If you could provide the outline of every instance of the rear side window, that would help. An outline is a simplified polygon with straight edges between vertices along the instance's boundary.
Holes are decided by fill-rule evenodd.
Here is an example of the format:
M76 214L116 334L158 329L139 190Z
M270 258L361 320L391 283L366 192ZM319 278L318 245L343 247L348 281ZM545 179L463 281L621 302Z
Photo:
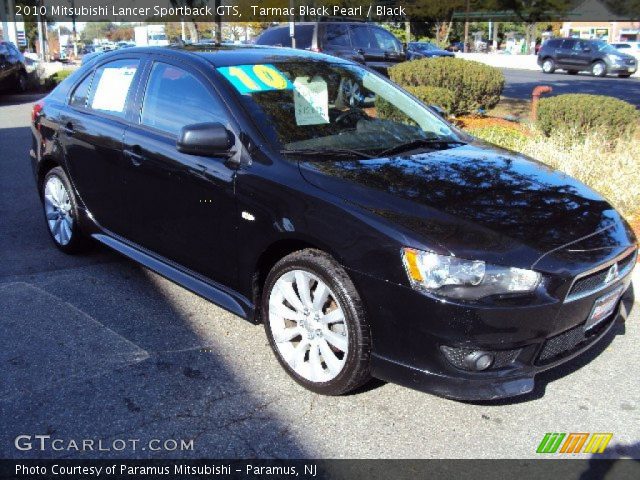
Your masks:
M301 49L310 49L312 45L312 40L314 29L314 25L296 25L295 30L296 48ZM289 46L291 43L289 39Z
M197 123L222 121L226 122L223 105L206 88L196 77L184 70L169 64L157 62L153 67L147 84L140 121L144 125L172 134L177 135L183 126Z
M553 39L546 42L545 42L543 46L546 48L557 48L560 46L561 42L561 40L557 39Z
M258 39L256 43L260 45L283 46L291 46L291 43L289 33L289 27L277 27L265 31Z
M87 104L90 109L99 112L120 117L124 117L126 113L126 102L130 92L139 63L138 59L122 59L107 63L103 65L96 70L90 91Z
M389 32L381 28L375 28L375 27L371 29L377 44L377 47L383 50L387 51L400 52L402 48L398 40Z
M81 108L85 108L89 94L92 81L93 77L93 72L85 78L76 88L73 93L70 100L70 105L76 107Z
M351 47L351 41L349 35L349 29L347 25L343 24L328 24L325 28L325 46L329 46L340 47L338 46Z
M373 48L378 48L368 26L364 25L351 25L351 31L352 45L356 48L364 48L368 49Z

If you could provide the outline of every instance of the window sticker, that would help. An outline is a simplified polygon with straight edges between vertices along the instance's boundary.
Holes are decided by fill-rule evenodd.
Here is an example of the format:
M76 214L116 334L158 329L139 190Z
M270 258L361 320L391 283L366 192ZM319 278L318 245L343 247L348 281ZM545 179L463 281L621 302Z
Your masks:
M91 108L97 110L121 113L123 112L127 96L136 71L136 67L119 67L117 68L105 68L101 76L92 101Z
M294 82L294 100L296 124L300 126L307 125L329 124L328 97L328 89L326 81L319 77L315 77L311 80L307 77L297 77Z
M226 67L220 67L216 69L243 95L251 93L276 90L289 90L293 88L292 84L283 73L278 70L275 66L268 64L259 64L257 65L241 65Z

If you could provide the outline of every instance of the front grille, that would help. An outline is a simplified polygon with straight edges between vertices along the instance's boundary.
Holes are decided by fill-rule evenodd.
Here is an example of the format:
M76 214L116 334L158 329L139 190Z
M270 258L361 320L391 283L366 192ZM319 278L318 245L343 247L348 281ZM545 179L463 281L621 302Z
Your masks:
M584 324L579 325L545 341L542 349L536 361L536 365L543 365L551 363L561 358L570 354L594 341L602 331L604 331L614 320L616 314L612 314L610 318L597 325L585 333Z
M604 288L608 284L605 282L610 266L607 266L602 269L581 278L575 281L566 299L570 300L593 293ZM618 262L618 269L619 273L614 281L618 280L627 274L633 266L633 262L635 259L636 252L635 251Z

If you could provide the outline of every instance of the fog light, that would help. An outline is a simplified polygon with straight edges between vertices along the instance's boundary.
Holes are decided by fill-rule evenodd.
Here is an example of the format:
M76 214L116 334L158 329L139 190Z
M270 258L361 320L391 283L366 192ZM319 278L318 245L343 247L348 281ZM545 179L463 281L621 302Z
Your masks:
M480 371L488 369L492 364L494 360L494 356L492 354L482 351L474 351L465 356L464 361L467 367L471 370Z

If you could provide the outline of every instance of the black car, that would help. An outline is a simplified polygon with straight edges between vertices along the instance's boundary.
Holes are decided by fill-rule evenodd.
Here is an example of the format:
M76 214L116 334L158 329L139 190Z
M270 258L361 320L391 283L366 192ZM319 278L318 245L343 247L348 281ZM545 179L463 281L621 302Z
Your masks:
M19 51L12 43L4 41L0 41L0 92L5 91L22 92L26 91L28 87L29 79L26 69L24 56Z
M410 42L407 47L407 56L409 60L424 58L451 57L455 57L455 54L449 51L441 49L437 45L427 42Z
M551 73L560 68L571 74L575 74L581 71L587 71L595 76L602 77L608 74L616 74L620 77L628 78L638 69L637 60L633 56L623 53L601 40L586 40L571 38L554 38L545 42L538 52L537 61L544 73Z
M584 185L533 160L466 136L386 78L360 65L334 57L291 49L192 46L181 48L136 48L102 54L73 73L33 109L31 160L49 234L60 251L79 252L91 237L239 316L265 326L267 337L282 366L300 384L322 394L342 394L364 384L371 376L457 399L487 399L519 395L533 390L536 373L563 363L594 345L626 311L619 300L629 286L637 252L636 240L629 226L607 201Z
M388 68L407 59L403 46L397 38L388 31L379 26L361 22L327 22L295 23L295 48L319 52L364 64L386 75ZM289 25L271 27L264 31L256 40L256 45L292 47Z

